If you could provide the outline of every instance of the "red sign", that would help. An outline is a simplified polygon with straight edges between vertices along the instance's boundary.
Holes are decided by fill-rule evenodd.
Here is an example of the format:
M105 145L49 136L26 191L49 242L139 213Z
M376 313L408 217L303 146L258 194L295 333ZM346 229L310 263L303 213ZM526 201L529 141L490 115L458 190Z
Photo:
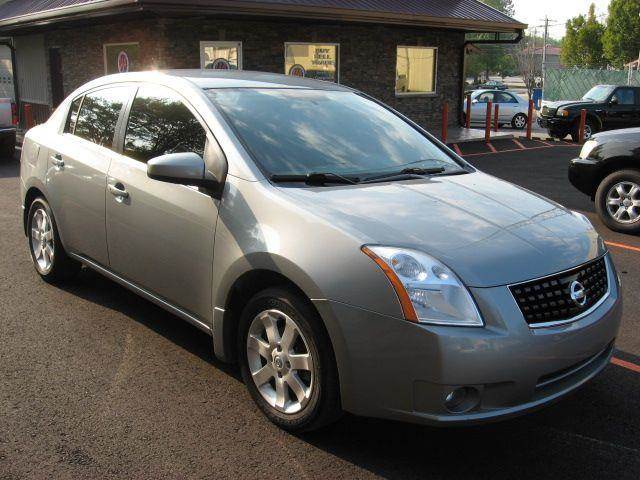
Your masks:
M230 70L231 66L228 60L224 58L218 58L213 61L210 65L211 70L212 69L219 70Z
M306 76L306 72L303 66L299 64L294 64L291 68L288 75L300 77L304 77Z
M117 64L118 68L118 72L123 73L125 73L129 71L130 65L130 61L128 55L125 51L121 51L118 55Z

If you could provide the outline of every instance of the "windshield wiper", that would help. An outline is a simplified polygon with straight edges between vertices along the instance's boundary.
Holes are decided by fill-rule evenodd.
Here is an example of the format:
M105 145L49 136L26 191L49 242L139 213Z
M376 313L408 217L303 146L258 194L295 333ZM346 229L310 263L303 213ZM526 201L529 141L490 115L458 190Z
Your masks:
M359 183L359 179L356 177L348 177L333 173L327 173L313 172L308 174L275 174L270 177L271 181L278 183L304 183L308 185L344 184L355 184Z
M368 183L386 180L397 179L403 179L422 178L423 176L440 174L447 170L443 167L420 168L413 167L411 168L406 168L400 171L367 177L360 183Z

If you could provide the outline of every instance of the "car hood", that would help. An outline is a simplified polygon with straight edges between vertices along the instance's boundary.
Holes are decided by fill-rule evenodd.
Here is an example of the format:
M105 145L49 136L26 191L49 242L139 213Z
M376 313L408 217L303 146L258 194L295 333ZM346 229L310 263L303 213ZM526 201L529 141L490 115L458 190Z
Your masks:
M550 109L554 109L570 107L576 107L593 105L596 102L590 101L580 100L570 101L564 100L566 101L562 101L550 102L544 104Z
M323 219L363 244L378 244L418 249L439 259L455 271L469 287L491 287L521 282L569 269L604 254L606 250L602 241L588 221L555 203L521 188L480 172L469 174L399 182L337 187L279 188L298 206Z

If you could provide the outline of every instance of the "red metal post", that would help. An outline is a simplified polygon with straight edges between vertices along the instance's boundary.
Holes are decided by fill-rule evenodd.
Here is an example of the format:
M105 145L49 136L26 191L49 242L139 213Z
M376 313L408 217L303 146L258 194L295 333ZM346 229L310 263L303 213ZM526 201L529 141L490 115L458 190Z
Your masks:
M486 116L485 127L485 142L488 143L490 142L491 128L492 106L492 102L490 100L487 104Z
M447 137L448 117L448 113L449 109L448 102L444 102L443 106L442 115L442 125L441 138L443 143L447 143Z
M25 104L24 107L25 125L26 129L31 129L34 125L33 112L31 104Z
M468 129L470 128L471 118L471 104L472 106L471 94L468 94L466 98L466 128Z
M533 112L534 114L534 103L532 99L530 99L529 102L528 114L527 119L527 132L526 136L528 140L531 140L532 136Z
M587 112L586 109L582 109L581 112L580 118L579 133L579 138L578 142L581 144L584 143L585 137L586 116Z
M494 131L497 132L499 131L499 104L495 104L494 121Z

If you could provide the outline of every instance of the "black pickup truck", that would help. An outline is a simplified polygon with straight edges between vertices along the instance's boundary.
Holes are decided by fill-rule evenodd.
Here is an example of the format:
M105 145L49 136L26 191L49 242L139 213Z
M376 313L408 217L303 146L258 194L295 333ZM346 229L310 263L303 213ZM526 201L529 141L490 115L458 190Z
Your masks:
M580 101L560 101L544 105L538 118L538 125L548 130L550 137L563 138L569 133L574 141L579 141L579 127L581 110L586 109L587 115L585 129L585 139L587 140L594 134L600 131L640 126L640 87L605 85L594 86Z

